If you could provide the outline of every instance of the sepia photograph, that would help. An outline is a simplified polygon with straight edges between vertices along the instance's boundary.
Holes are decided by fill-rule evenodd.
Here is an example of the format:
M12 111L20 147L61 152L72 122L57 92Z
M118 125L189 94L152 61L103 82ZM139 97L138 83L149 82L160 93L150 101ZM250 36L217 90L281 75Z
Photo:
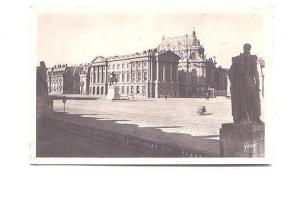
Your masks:
M106 0L33 0L27 1L14 0L3 2L1 13L1 105L1 197L0 214L12 214L51 215L55 214L90 215L160 215L205 214L212 215L300 214L297 195L300 191L299 156L299 104L298 98L300 74L297 68L300 32L298 27L299 5L296 1L242 0L188 0L182 1Z
M32 32L35 36L33 43L35 86L34 138L31 143L31 163L36 164L66 163L89 164L167 164L183 164L214 164L216 158L218 164L237 163L256 163L265 164L269 155L267 138L268 78L272 71L272 57L271 10L264 8L252 10L201 11L197 13L108 13L80 10L59 12L33 9Z

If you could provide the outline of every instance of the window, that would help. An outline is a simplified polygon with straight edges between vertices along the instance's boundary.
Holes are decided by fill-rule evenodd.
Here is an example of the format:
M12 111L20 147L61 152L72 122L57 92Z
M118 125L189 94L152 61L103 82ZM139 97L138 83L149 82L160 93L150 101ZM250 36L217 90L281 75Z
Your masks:
M124 86L121 87L121 92L124 93Z
M121 74L122 80L122 82L126 81L124 80L125 78L125 74L123 73Z
M101 95L103 95L103 94L104 89L102 85L101 90Z
M132 73L132 80L134 83L135 79L135 73Z
M132 62L132 67L135 67L135 62Z
M127 63L127 68L131 67L130 66L130 63Z
M143 85L142 88L142 94L144 95L146 91L146 86Z
M99 86L97 86L97 95L99 95Z
M201 73L201 77L205 77L205 71L204 66L201 66L201 71L200 69Z
M134 91L134 86L131 86L131 92L133 95Z
M121 68L120 67L120 64L117 64L117 69Z
M147 73L148 72L144 71L144 81L147 81Z
M145 61L143 61L143 66L146 67L147 66L147 62Z
M127 73L127 82L130 82L130 74L128 70Z
M125 68L125 64L123 62L122 67L123 70Z
M129 94L129 86L127 86L127 94Z
M140 62L137 62L137 67L140 68L141 64Z
M115 69L115 65L113 63L112 68L113 69Z
M140 82L141 80L141 72L139 72L137 73L138 77L137 75L137 81Z
M136 94L137 94L141 93L139 91L139 86L136 86Z

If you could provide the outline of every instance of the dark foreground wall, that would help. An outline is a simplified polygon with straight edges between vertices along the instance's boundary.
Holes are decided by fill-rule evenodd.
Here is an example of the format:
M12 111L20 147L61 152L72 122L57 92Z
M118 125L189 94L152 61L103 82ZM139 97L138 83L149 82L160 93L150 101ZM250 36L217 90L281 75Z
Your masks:
M77 124L63 120L55 119L50 117L44 116L39 121L37 124L37 157L218 157L219 155L201 151L197 151L172 145L163 144L137 137L128 135L123 135L112 132Z

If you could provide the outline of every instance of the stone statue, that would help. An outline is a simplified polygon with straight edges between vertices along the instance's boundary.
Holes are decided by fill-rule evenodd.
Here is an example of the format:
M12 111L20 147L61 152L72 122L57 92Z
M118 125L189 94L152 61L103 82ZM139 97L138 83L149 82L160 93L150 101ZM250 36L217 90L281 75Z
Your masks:
M232 64L229 71L229 77L231 84L230 90L231 94L232 111L233 119L234 123L253 123L264 124L260 119L261 112L259 92L259 87L260 83L259 78L257 67L257 56L250 53L251 47L250 43L243 46L244 52L238 56L232 58Z
M110 76L109 83L110 86L115 85L116 85L117 81L117 78L115 73L113 71Z
M47 97L48 95L47 75L47 69L44 61L41 61L40 64L41 65L36 68L36 84L37 84L36 88L36 92L37 96L43 97Z

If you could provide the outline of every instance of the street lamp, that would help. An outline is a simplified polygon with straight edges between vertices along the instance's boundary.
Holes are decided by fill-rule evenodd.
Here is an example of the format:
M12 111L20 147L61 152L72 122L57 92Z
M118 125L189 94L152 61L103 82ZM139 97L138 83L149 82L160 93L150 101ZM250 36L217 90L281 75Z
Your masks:
M265 62L261 56L258 60L258 62L260 66L262 77L262 97L264 97L264 76L263 69L265 66Z

